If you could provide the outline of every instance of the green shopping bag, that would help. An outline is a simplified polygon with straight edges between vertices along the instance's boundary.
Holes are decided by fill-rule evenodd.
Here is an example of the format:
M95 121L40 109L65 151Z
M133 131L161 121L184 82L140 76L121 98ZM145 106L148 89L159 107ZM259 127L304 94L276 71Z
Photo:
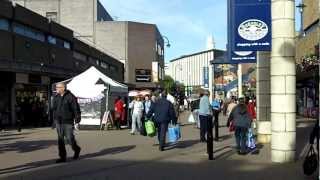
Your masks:
M155 136L156 132L156 130L154 122L150 120L147 120L145 123L145 128L148 136L152 137Z

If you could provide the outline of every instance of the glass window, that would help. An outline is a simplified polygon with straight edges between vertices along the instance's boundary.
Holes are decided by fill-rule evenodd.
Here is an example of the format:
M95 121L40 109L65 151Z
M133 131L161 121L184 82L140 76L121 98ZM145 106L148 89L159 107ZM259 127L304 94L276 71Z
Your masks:
M4 19L0 19L0 30L7 30L8 32L9 28L9 22L8 21Z
M114 66L110 66L110 70L112 71L116 71L116 67Z
M64 41L64 48L69 49L71 48L71 46L69 42Z
M105 69L109 68L108 67L107 63L103 62L101 62L101 67Z
M23 35L25 35L25 27L22 25L15 23L13 25L13 31L18 34Z
M52 36L49 35L48 38L48 42L51 44L56 44L57 42L56 43L56 38Z
M87 60L87 56L78 52L73 51L75 52L73 52L73 57L78 60L85 61Z
M43 42L45 41L45 37L44 33L41 32L32 28L16 23L14 23L13 26L13 30L14 32L23 36L28 37L32 39L37 40Z

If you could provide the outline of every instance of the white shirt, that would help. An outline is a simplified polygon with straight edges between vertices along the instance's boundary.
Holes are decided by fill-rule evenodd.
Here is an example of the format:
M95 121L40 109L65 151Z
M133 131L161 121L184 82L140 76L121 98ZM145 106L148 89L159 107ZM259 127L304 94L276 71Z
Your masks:
M140 101L134 101L133 104L133 114L142 114L144 109L143 103Z

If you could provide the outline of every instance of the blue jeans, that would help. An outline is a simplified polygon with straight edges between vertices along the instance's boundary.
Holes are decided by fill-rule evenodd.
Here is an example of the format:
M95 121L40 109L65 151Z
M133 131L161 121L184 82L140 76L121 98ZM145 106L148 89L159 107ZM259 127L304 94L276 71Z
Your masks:
M240 150L241 153L245 153L246 151L246 146L247 134L248 128L242 127L235 127L235 134L237 146L237 149Z
M74 136L73 127L73 125L69 124L62 124L56 123L56 127L58 136L58 141L59 155L61 159L66 159L67 154L66 151L65 147L65 143L64 139L66 138L68 144L70 144L74 152L80 150L80 147L78 146Z

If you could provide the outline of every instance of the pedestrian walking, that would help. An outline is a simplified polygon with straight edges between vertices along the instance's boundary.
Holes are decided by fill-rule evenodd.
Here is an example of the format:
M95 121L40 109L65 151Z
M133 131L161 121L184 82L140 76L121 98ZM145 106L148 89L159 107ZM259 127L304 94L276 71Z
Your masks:
M136 97L136 100L132 101L130 105L131 106L133 110L132 115L132 128L130 134L133 135L134 135L136 131L140 131L142 124L141 120L143 115L144 107L143 103L142 102L140 97Z
M205 90L200 100L199 110L200 126L200 141L202 142L206 142L207 144L207 152L209 156L209 160L213 160L213 130L212 113L212 109L211 105L209 101L209 91ZM207 135L207 139L206 137Z
M73 159L78 159L80 154L81 149L78 145L75 139L74 134L74 121L78 125L81 120L81 114L79 105L76 98L70 91L66 90L66 85L63 83L57 83L56 86L56 91L57 93L53 100L53 105L52 110L54 115L54 119L56 126L58 137L58 144L60 160L59 158L55 163L61 163L66 162L66 157L67 155L65 147L65 138L72 148L74 152Z
M228 119L228 123L229 122L233 121L235 128L235 135L238 153L238 154L245 155L247 152L246 146L247 136L248 129L252 126L251 125L252 120L250 115L247 109L247 106L246 106L244 97L240 97L239 100L239 104L232 110Z
M212 103L212 107L214 119L215 136L214 140L217 141L219 141L219 116L221 109L221 103L219 99L217 98L215 98Z
M114 104L115 110L114 108L115 112L115 115L114 113L115 119L115 124L117 129L120 130L121 130L121 122L124 121L124 109L125 111L124 107L124 103L121 99L121 97L117 97L116 101L115 102L115 106Z
M174 108L173 104L168 100L167 99L167 93L168 92L164 91L161 94L161 98L157 100L153 106L151 106L151 108L147 115L148 118L154 116L154 120L158 128L158 132L159 150L163 151L165 146L166 134L168 127L168 126L171 121L173 125L177 123L177 119Z

